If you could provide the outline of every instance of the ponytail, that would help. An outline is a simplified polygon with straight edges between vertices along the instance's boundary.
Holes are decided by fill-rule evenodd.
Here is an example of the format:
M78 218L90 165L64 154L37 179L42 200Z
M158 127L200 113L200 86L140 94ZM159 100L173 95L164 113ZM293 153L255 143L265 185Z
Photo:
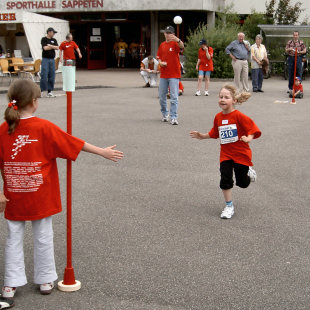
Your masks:
M4 115L4 119L5 119L8 125L9 129L8 128L8 133L11 134L14 132L18 125L20 120L20 114L17 108L16 110L13 106L8 106L5 111Z
M243 91L240 94L239 92L235 86L231 84L226 84L221 88L227 90L230 92L233 99L236 100L237 104L241 104L246 101L251 97L251 93Z

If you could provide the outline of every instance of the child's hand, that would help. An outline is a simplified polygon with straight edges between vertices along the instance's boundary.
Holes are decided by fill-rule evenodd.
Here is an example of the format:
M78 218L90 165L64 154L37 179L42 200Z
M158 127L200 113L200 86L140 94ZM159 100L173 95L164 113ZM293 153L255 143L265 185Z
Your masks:
M201 141L202 138L201 133L197 131L192 131L191 130L190 135L192 138L200 139Z
M250 137L246 136L243 136L239 139L242 141L246 143L248 143L252 141L253 137L249 136Z
M113 149L117 146L116 145L112 145L114 146L107 147L103 149L102 150L102 156L107 159L111 160L115 162L117 162L117 160L119 160L123 158L123 152L116 150Z
M6 204L9 200L6 198L4 194L0 193L0 213L1 213L5 210Z

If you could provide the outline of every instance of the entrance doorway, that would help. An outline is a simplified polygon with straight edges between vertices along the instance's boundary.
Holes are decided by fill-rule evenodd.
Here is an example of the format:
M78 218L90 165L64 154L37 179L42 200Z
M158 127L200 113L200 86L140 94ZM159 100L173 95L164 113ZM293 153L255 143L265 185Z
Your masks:
M119 23L114 22L112 23L105 23L106 35L107 63L107 67L117 67L117 53L115 53L114 46L115 42L118 42L119 39L123 39L123 41L127 43L128 47L126 51L124 62L124 66L128 68L134 68L139 67L140 61L139 51L139 47L141 39L141 23L137 22L133 22ZM136 46L136 48L132 47Z

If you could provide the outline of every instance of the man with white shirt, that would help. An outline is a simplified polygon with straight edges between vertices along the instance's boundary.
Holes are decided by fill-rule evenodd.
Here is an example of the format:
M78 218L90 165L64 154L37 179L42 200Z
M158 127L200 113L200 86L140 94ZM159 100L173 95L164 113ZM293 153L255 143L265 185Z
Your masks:
M154 57L150 55L142 60L141 63L140 69L140 73L146 83L144 87L151 87L156 86L157 78L157 74L159 73L158 66L158 62Z

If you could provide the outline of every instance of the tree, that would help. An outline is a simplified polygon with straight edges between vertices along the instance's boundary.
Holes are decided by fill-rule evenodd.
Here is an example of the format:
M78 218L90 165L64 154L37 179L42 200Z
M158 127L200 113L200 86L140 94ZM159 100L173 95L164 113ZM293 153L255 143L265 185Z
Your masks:
M252 10L251 14L247 16L247 17L244 21L243 28L242 26L243 31L246 35L247 40L251 40L255 41L255 39L256 35L260 33L260 28L256 25L260 24L264 24L268 23L267 20L266 16L262 13L259 13L254 10Z
M291 4L291 0L279 0L277 8L275 8L276 4L276 0L270 0L270 2L265 2L266 8L266 13L267 21L268 23L285 24L294 24L298 21L300 14L300 13L305 10L302 8L302 2L298 1L294 4Z

